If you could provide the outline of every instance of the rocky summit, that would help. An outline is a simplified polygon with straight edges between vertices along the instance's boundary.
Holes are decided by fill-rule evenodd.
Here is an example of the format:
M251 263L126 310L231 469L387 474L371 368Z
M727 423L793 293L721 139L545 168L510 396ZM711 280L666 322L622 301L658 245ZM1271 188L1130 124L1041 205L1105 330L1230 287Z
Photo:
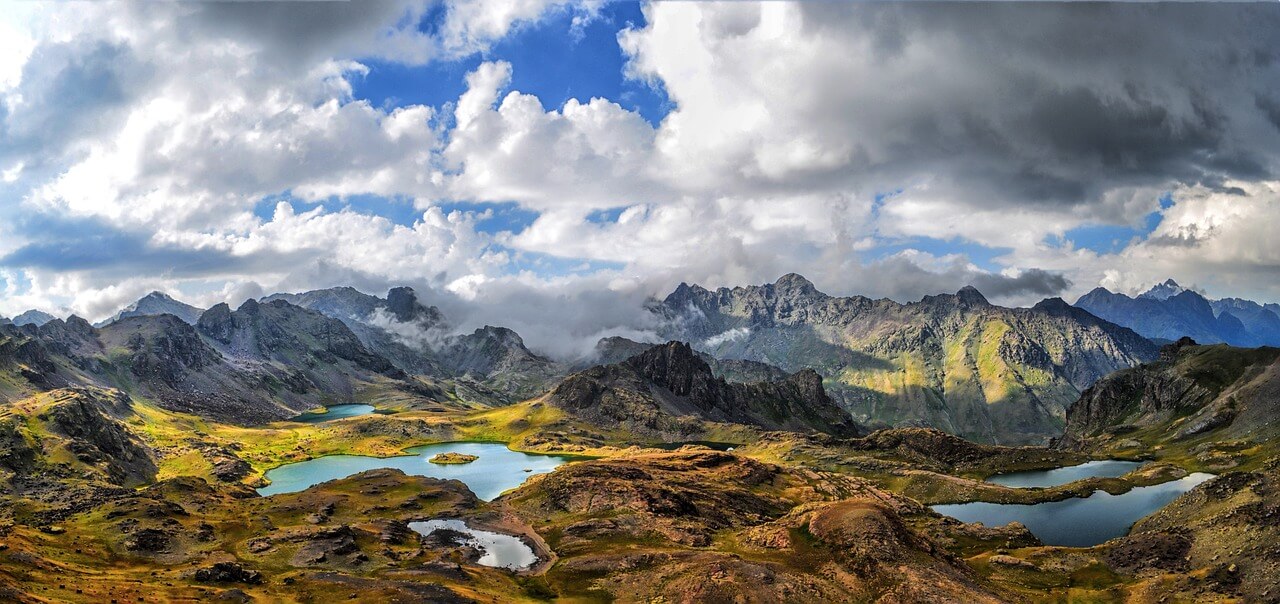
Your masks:
M758 361L793 371L810 368L820 374L832 398L861 422L889 426L918 425L934 427L972 439L998 443L1042 443L1060 433L1069 404L1099 377L1155 358L1157 347L1137 333L1068 306L1060 300L1048 300L1026 310L993 306L973 287L948 295L928 296L918 302L902 304L889 300L825 295L804 277L789 273L770 285L712 289L683 284L651 309L661 318L665 336L687 341L716 358Z

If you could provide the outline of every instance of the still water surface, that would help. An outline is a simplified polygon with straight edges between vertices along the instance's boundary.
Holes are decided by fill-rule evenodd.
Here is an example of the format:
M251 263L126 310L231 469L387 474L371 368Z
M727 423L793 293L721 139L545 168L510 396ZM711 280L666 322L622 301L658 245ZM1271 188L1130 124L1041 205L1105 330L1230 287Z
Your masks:
M1141 466L1141 462L1114 460L1100 460L1067 467L1056 468L1048 470L1026 471L995 475L988 478L988 482L1011 487L1052 487L1092 477L1120 477Z
M333 455L281 466L267 472L266 477L272 484L257 490L263 496L300 491L322 482L343 478L364 471L383 468L399 469L407 474L461 480L482 500L492 500L505 491L521 485L529 476L549 472L571 459L563 456L531 454L513 451L500 443L456 442L427 445L408 449L409 455L387 458L347 455ZM465 464L434 464L426 461L437 453L454 452L478 456L478 460Z
M520 539L510 535L476 529L467 526L464 521L455 519L435 519L426 521L408 523L409 528L425 536L441 529L453 530L468 535L468 544L484 552L478 561L480 565L518 570L528 568L537 562L538 558L531 548Z
M290 419L290 421L309 423L320 423L333 420L370 414L376 409L371 405L363 404L340 404L330 406L323 412L305 412Z
M1092 546L1126 534L1135 522L1167 505L1179 496L1215 476L1205 473L1193 473L1181 479L1150 486L1136 487L1124 494L1114 496L1099 490L1085 498L1073 498L1061 501L1032 504L1001 504L978 502L932 506L935 511L965 522L980 522L989 526L1002 526L1015 521L1024 525L1045 544L1076 547Z

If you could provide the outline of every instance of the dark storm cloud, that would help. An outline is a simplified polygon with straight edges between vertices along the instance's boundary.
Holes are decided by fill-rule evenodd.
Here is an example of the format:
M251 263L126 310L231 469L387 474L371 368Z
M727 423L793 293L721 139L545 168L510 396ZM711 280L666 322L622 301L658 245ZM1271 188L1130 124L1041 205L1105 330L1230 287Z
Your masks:
M948 182L947 195L981 205L1033 202L1079 205L1093 203L1115 188L1219 183L1225 179L1274 179L1280 153L1280 116L1275 91L1280 90L1280 4L998 3L804 3L806 28L823 37L873 40L870 63L852 91L834 83L823 84L834 97L847 97L849 110L832 114L831 135L854 137L881 160L865 169L908 182L926 168ZM919 73L922 77L904 82L901 73Z
M974 276L973 285L987 296L998 297L1016 297L1032 295L1043 297L1057 296L1069 288L1072 284L1063 274L1036 269L1023 270L1017 277L1010 277L998 274L981 274Z

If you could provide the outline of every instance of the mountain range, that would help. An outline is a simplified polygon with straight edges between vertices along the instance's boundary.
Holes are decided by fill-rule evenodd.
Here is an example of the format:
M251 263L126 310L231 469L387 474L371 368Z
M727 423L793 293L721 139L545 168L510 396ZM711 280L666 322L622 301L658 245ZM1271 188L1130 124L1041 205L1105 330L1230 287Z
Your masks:
M1060 433L1068 405L1102 375L1155 358L1156 346L1138 334L1053 298L1026 310L993 306L973 287L903 305L886 299L828 296L799 275L789 274L770 284L713 290L686 284L646 307L662 327L657 335L665 340L687 342L714 378L733 383L782 383L807 369L822 382L823 394L863 426L932 426L973 440L996 443L1040 443ZM77 318L50 321L48 329L10 328L14 336L40 344L73 323L78 337L75 356L53 363L76 369L40 378L50 383L113 383L98 365L115 366L107 351L117 344L133 351L155 346L181 355L142 355L134 365L166 361L155 377L171 391L190 372L204 376L182 389L185 408L196 408L196 391L215 399L254 401L245 414L230 413L227 400L214 404L215 413L243 422L274 418L317 401L353 397L378 383L396 382L395 389L425 390L424 401L486 406L507 405L555 390L565 377L598 365L617 365L648 350L651 345L618 337L603 338L590 358L559 362L531 351L515 331L493 325L458 334L438 307L422 304L410 287L392 288L383 299L346 286L253 299L234 311L223 303L204 311L155 291L93 328ZM99 369L93 376L84 375L86 366Z
M237 424L251 424L286 418L312 406L351 401L372 392L400 391L429 398L445 399L443 393L404 373L382 357L368 351L343 323L310 310L284 303L260 304L250 299L234 312L222 303L205 312L194 326L172 315L126 317L97 329L79 317L52 320L42 325L0 325L0 399L12 400L50 389L87 386L116 388L133 396L151 400L165 408Z
M0 600L99 601L159 599L322 601L336 593L370 601L827 601L980 602L1093 600L1266 601L1280 589L1280 556L1266 545L1280 538L1275 417L1280 411L1280 348L1201 345L1186 337L1160 348L1138 334L1053 298L1024 310L994 306L973 288L909 303L825 295L797 274L768 285L713 290L687 285L647 306L673 340L655 344L608 336L585 359L553 361L530 351L514 330L490 326L461 333L409 288L394 288L383 298L343 287L212 306L188 322L157 295L97 327L77 317L0 327L0 518L6 527L0 558L18 571L0 574ZM488 503L468 487L500 471L479 463L445 481L383 467L273 495L256 492L290 462L395 455L417 445L486 441L483 456L533 451L562 457L563 465L545 475L517 462L498 462L524 480ZM938 504L1050 504L1184 486L1190 490L1171 504L1153 507L1131 530L1087 548L1042 544L1038 525L961 522ZM517 539L533 550L536 563L520 573L483 565L484 549L457 532L414 533L423 518L445 519ZM1058 468L1091 460L1127 460L1137 469L1040 488L1015 488L989 479L997 474ZM378 405L374 413L316 421L275 422L307 407L352 401ZM922 425L933 424L991 442L1047 442L1050 447L979 444ZM1169 287L1157 293L1166 303L1188 294Z
M993 306L973 287L907 304L858 296L837 297L824 294L802 276L790 273L772 284L711 290L685 283L649 309L662 319L662 338L687 341L717 359L740 359L771 364L789 372L812 369L824 377L828 393L859 421L872 425L914 425L936 427L972 440L999 443L1040 443L1061 432L1068 405L1096 380L1113 371L1154 359L1157 346L1133 331L1098 318L1059 299L1046 300L1029 309Z
M1188 336L1201 343L1225 343L1240 347L1280 346L1280 305L1259 303L1239 298L1212 300L1169 279L1134 298L1099 287L1078 299L1074 305L1102 318L1127 327L1149 338L1171 342Z

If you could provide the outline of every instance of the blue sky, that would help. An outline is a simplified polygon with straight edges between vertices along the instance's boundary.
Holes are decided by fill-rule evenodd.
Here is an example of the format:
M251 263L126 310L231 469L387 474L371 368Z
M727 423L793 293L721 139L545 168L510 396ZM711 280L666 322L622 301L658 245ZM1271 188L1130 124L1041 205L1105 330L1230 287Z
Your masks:
M571 98L585 102L594 97L605 98L640 114L655 127L672 107L661 87L626 78L624 72L626 58L617 40L619 30L646 25L639 2L607 2L584 24L575 26L574 18L584 18L581 12L568 9L555 10L536 23L521 25L485 52L456 60L433 63L425 66L408 66L382 61L362 61L371 69L367 75L354 81L354 96L378 106L389 107L423 104L438 107L456 100L465 90L465 75L484 61L501 60L511 63L513 70L511 89L537 96L547 109L559 108ZM420 29L431 32L445 16L441 9L429 14Z

